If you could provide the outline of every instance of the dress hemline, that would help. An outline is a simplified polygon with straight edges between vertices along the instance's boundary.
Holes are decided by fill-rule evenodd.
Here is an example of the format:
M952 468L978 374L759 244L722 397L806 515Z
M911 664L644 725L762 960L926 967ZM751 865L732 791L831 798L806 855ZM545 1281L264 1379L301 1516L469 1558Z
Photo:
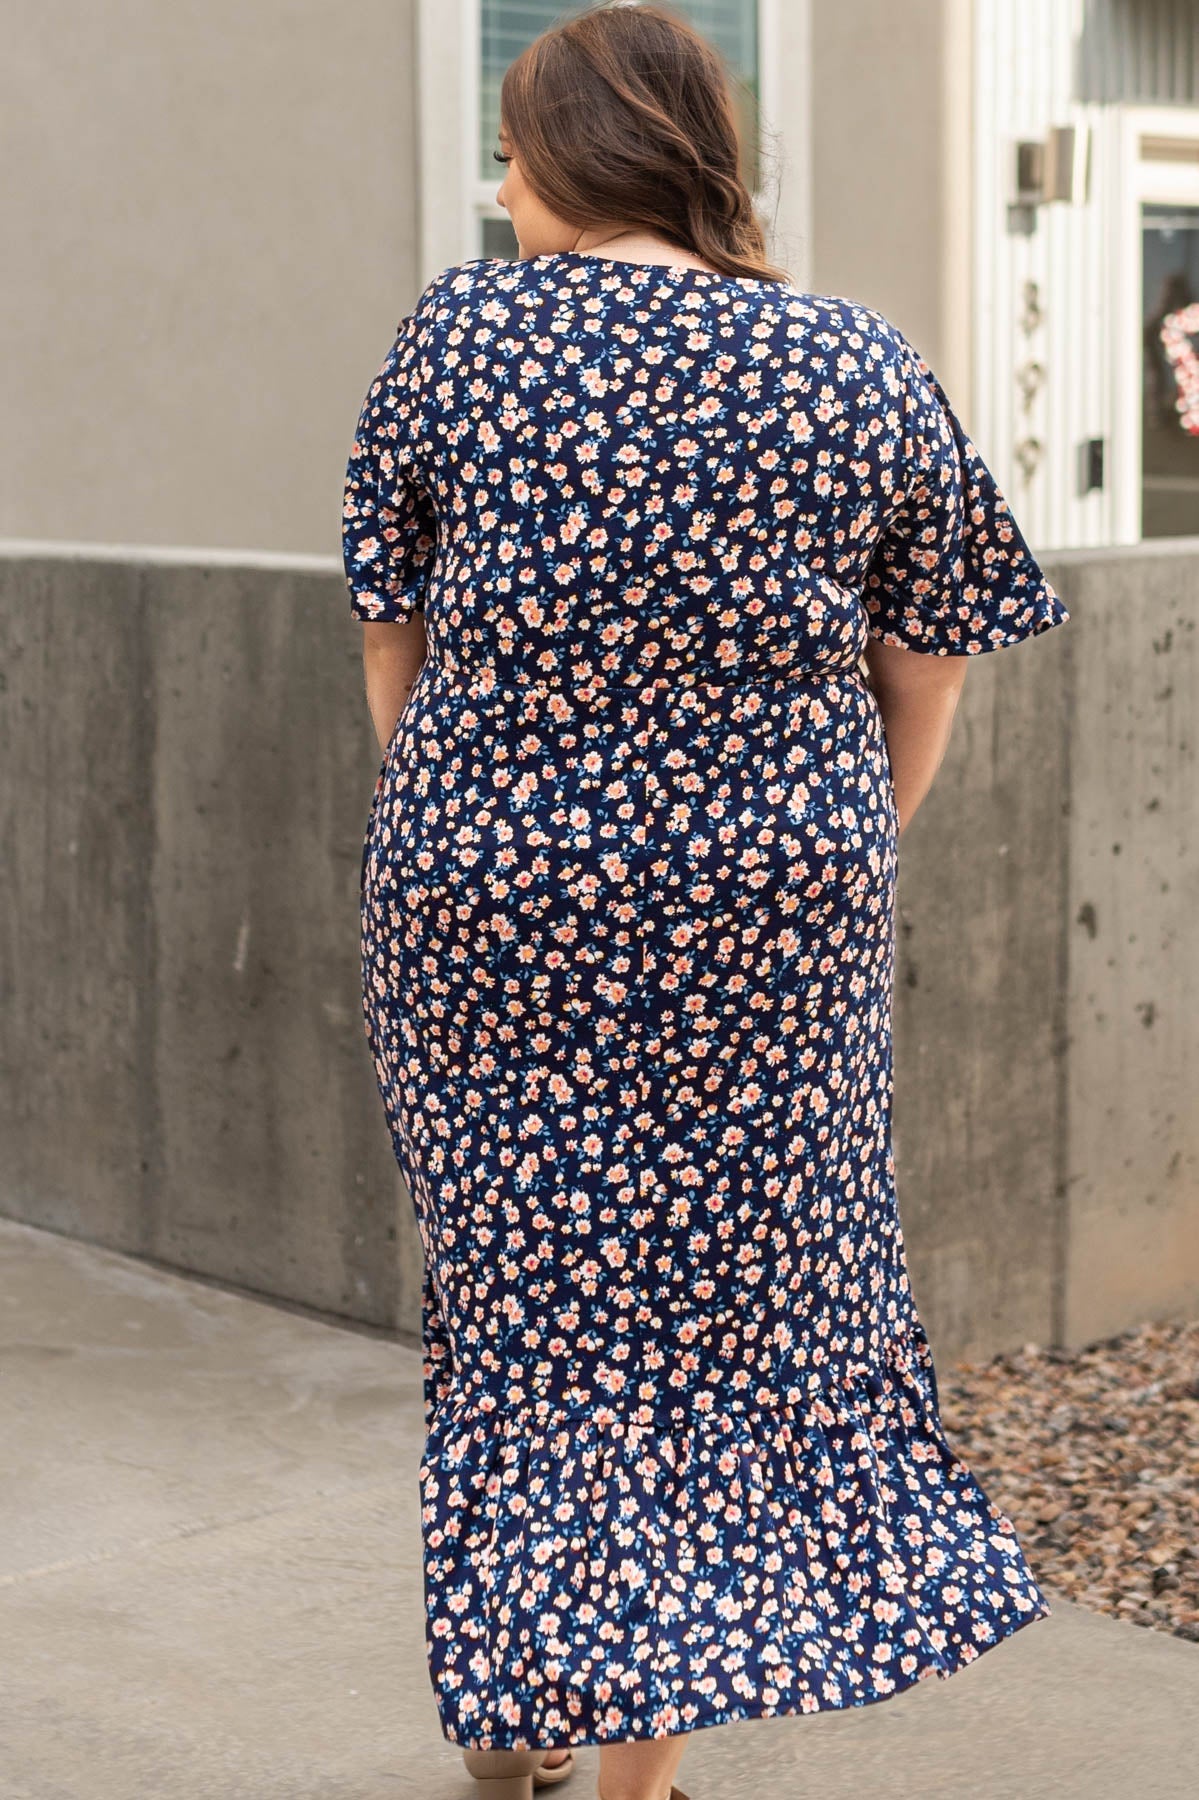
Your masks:
M646 1739L623 1736L617 1731L601 1733L591 1730L557 1739L553 1744L532 1746L517 1734L509 1741L498 1741L494 1734L485 1740L456 1737L442 1727L444 1740L459 1749L568 1749L600 1748L606 1744L662 1740L709 1729L761 1719L807 1716L819 1713L846 1712L892 1699L929 1679L948 1680L1029 1625L1052 1616L1053 1610L1047 1600L1027 1613L1011 1612L994 1621L996 1634L989 1642L975 1647L977 1654L966 1656L966 1645L948 1647L939 1660L926 1662L909 1676L899 1679L885 1691L864 1692L851 1700L807 1706L790 1702L775 1704L747 1701L735 1707L708 1712L674 1730Z

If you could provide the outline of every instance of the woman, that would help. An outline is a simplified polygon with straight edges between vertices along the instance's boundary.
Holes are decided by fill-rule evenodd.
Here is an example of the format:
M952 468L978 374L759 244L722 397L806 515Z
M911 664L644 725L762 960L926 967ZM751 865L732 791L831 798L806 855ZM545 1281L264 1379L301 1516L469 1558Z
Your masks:
M600 1800L667 1800L689 1730L739 1719L869 1703L962 1665L1049 1609L1014 1534L942 1435L931 1354L909 1287L890 1145L892 936L898 836L927 791L945 747L968 658L1042 633L1068 618L930 369L884 315L851 300L796 292L768 262L744 185L726 78L714 52L674 16L646 6L592 10L544 34L505 74L499 158L521 258L472 260L437 275L406 319L364 403L347 475L344 554L354 616L363 621L367 696L384 754L362 862L363 998L379 1087L424 1244L425 1452L420 1471L429 1665L442 1726L491 1800L519 1800L570 1771L572 1746L600 1745Z

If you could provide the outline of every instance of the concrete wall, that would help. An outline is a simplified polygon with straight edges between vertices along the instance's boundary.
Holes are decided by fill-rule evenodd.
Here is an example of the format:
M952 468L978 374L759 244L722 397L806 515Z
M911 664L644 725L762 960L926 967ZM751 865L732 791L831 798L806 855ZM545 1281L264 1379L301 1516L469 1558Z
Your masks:
M1027 1340L1079 1345L1148 1317L1193 1316L1199 1301L1199 794L1195 741L1199 721L1199 554L1189 538L1124 548L1060 552L1042 561L1072 612L1070 623L1047 638L983 658L968 674L952 740L932 791L901 841L896 1008L896 1154L902 1218L912 1251L914 1285L938 1344L978 1356Z
M230 1282L379 1325L415 1329L420 1257L409 1204L396 1173L358 1011L357 887L362 838L379 757L363 698L358 633L347 619L339 567L326 560L209 558L7 545L0 556L0 822L8 885L0 962L0 1212ZM918 1301L940 1353L983 1355L1028 1340L1082 1342L1141 1318L1193 1311L1199 1296L1199 1115L1192 1101L1199 1058L1199 788L1194 775L1199 554L1185 542L1044 559L1073 614L1064 630L976 661L967 678L951 743L933 789L900 843L895 1144L900 1203Z
M1199 554L1179 550L1190 540L1157 540L1152 546L1071 556L1068 580L1083 625L1070 646L1069 680L1077 715L1070 752L1068 885L1063 926L1068 950L1065 1167L1069 1190L1069 1243L1063 1274L1063 1321L1071 1340L1083 1341L1137 1316L1150 1293L1160 1315L1194 1316L1199 1295L1199 718Z
M0 557L0 819L6 872L0 991L0 1210L11 1216L381 1326L415 1316L406 1278L420 1258L380 1110L358 999L358 884L362 838L380 757L364 704L358 630L345 616L345 586L327 564L286 558L254 565L115 554L26 557L10 548Z
M0 286L0 349L6 377L0 447L0 534L37 538L337 553L339 485L362 397L416 291L417 200L413 0L364 0L345 8L310 0L211 0L201 9L163 5L160 0L45 0L6 11L0 83L0 161L9 172L0 205L5 278Z

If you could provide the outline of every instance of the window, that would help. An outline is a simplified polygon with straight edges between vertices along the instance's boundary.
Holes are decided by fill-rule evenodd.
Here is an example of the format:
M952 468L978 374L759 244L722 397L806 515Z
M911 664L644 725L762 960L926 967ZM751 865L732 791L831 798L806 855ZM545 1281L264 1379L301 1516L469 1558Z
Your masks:
M589 4L562 4L560 0L478 0L478 128L474 211L477 249L471 253L486 256L516 256L519 247L507 215L493 198L504 172L491 153L498 147L500 85L506 68L534 38L554 23L587 10ZM757 190L757 124L760 105L759 0L674 0L675 9L709 39L725 58L731 69L743 138L751 157L750 186Z

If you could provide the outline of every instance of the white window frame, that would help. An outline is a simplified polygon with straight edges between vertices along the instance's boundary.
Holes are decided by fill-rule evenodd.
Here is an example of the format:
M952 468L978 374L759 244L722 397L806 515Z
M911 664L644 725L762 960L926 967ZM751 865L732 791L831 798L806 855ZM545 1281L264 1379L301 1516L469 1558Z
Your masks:
M1116 350L1112 450L1115 543L1135 543L1142 539L1142 261L1141 208L1145 202L1199 207L1199 109L1170 106L1122 107L1118 164L1120 189L1116 209L1116 240L1122 251L1116 257L1114 312ZM1188 154L1186 161L1149 161L1142 153L1142 139L1166 140Z
M497 163L493 181L477 174L481 29L480 0L418 0L416 71L417 137L419 161L419 283L421 287L443 268L479 256L478 229L482 216L503 216L493 199L503 174ZM811 239L809 119L810 0L757 0L760 104L766 155L773 167L776 141L781 159L781 191L776 208L780 237L807 258ZM773 222L762 192L754 197L769 236ZM798 277L794 256L788 265Z

